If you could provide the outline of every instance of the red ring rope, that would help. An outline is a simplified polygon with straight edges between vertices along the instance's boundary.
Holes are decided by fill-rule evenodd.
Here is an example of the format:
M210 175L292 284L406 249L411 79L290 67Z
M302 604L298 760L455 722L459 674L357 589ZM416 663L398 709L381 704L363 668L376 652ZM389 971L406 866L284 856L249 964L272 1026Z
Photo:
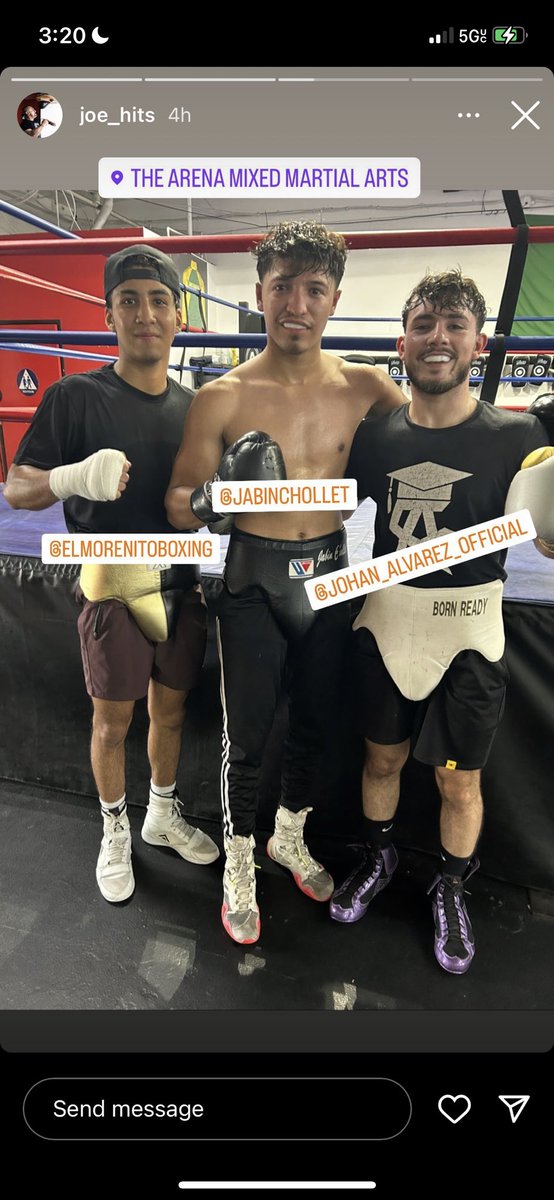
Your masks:
M350 249L381 249L443 246L513 244L518 230L508 228L402 231L347 233L343 235ZM16 237L0 239L0 255L36 254L41 255L63 255L111 253L137 243L137 237L84 238L68 241L46 236L34 239ZM188 252L205 253L232 253L249 251L265 234L257 234L178 236L139 239L146 245L151 244L168 253ZM529 242L537 244L554 244L554 226L530 226L528 230Z

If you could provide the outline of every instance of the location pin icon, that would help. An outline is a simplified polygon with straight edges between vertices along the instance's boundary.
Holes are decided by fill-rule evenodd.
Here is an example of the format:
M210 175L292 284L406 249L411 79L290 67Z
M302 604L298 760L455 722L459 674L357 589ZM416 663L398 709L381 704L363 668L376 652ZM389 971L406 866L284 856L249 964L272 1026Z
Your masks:
M114 170L111 174L111 178L114 184L118 185L122 182L123 178L123 172L119 170Z

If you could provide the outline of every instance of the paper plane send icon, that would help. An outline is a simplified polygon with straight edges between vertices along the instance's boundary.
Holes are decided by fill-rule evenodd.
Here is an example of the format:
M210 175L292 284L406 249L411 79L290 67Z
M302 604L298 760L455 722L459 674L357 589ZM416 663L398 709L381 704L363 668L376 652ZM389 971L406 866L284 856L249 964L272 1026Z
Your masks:
M506 1105L510 1113L511 1122L515 1123L518 1118L525 1107L530 1098L530 1095L520 1095L516 1096L510 1095L499 1095L499 1099Z

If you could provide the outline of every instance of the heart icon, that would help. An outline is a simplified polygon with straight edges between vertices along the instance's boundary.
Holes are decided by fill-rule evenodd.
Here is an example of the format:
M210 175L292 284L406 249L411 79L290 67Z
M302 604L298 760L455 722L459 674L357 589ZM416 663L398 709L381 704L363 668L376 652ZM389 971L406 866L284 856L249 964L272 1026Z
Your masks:
M452 1123L456 1124L468 1114L471 1108L471 1100L465 1095L459 1095L455 1096L447 1094L440 1097L438 1104L438 1108L442 1115Z

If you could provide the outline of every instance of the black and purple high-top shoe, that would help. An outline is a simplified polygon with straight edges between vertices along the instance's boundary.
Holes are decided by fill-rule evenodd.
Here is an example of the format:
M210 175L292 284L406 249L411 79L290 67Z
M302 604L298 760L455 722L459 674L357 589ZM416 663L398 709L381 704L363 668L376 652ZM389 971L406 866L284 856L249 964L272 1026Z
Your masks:
M359 847L360 856L355 867L341 885L336 889L330 902L330 914L333 919L345 923L354 923L364 916L371 900L388 885L398 864L398 856L395 848L391 845L381 850L365 845Z
M464 884L480 866L478 858L472 858L462 878L438 874L428 890L428 894L435 892L432 903L435 925L434 953L439 965L449 973L462 974L469 969L475 953L475 943L471 924L464 900Z

